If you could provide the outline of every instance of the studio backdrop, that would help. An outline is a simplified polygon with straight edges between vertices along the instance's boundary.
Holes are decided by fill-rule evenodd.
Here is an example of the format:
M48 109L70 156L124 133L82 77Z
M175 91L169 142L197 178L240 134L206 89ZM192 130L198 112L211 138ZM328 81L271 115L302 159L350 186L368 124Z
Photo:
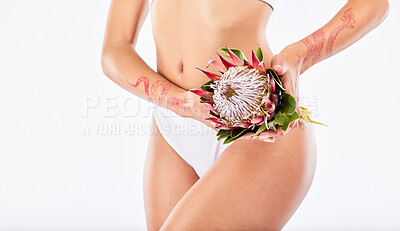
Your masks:
M0 7L0 195L0 231L85 230L145 230L142 177L146 152L151 126L152 105L123 90L103 74L100 62L102 43L110 0L0 0ZM284 230L400 230L400 164L399 105L400 1L391 0L389 16L382 24L351 47L313 67L300 76L300 99L312 112L312 119L325 122L329 127L315 126L318 152L317 170L309 193ZM276 54L287 45L299 40L324 25L347 1L311 0L302 1L280 0L266 30L272 51ZM136 49L146 63L156 71L156 57L149 13L139 35Z

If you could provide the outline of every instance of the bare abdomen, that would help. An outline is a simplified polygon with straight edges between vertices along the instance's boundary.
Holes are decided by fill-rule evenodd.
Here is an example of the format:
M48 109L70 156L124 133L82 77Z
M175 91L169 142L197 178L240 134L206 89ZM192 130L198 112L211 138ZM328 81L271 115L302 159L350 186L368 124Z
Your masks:
M251 49L255 50L258 42L264 53L264 61L268 67L272 53L267 43L265 31L268 20L272 10L268 5L258 0L154 0L151 9L152 28L157 50L157 72L177 85L185 89L197 88L208 79L198 70L194 67L205 68L208 60L219 58L216 54L219 48L225 46L240 49L245 53L246 57L251 58ZM216 72L217 70L210 66L210 71Z

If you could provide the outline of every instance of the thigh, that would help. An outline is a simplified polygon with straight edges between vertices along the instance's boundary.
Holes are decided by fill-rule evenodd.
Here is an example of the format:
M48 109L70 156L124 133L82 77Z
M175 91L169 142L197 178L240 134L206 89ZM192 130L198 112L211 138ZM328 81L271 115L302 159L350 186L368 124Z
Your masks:
M316 162L316 150L312 127L306 125L297 128L283 137L278 137L274 143L252 140L238 140L225 150L217 161L206 173L185 195L174 209L161 229L164 230L281 230L296 210L305 196L311 184L314 174Z
M153 128L150 137L144 172L144 196L146 216L148 230L159 230L174 207L191 186L199 179L193 168L182 159L165 140L157 128L153 117L152 126Z

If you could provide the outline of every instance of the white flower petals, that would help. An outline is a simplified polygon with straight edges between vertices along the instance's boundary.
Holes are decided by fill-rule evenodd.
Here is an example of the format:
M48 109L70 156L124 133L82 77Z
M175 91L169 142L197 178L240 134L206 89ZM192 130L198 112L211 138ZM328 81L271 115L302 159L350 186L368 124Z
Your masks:
M253 118L260 116L265 116L265 111L260 106L264 96L268 94L268 84L270 78L260 73L260 71L254 68L247 66L234 66L236 67L231 67L211 86L214 90L213 101L215 110L218 111L221 119L224 124L232 126L236 125L246 120L250 120Z

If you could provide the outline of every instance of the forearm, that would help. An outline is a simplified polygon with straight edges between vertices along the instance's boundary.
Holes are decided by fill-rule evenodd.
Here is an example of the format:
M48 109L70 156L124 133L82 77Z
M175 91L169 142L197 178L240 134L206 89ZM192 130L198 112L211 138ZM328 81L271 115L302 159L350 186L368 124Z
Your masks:
M299 72L302 73L315 64L341 51L355 42L379 25L387 15L388 11L388 4L386 0L350 0L327 24L302 40L290 45L290 49L295 49L300 60Z
M182 96L186 91L172 83L149 67L141 58L133 48L131 44L127 42L114 42L116 43L104 46L102 57L102 64L104 73L113 81L123 88L139 97L155 104L172 110L178 113L183 100Z

